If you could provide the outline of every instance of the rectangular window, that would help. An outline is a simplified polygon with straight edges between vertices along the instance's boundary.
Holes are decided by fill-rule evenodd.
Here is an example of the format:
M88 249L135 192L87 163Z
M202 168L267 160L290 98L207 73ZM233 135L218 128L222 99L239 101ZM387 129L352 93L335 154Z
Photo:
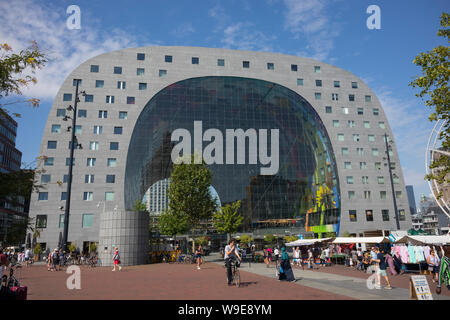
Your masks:
M274 63L267 63L267 69L270 70L274 70Z
M61 201L66 201L67 199L67 192L61 192L61 199L60 197Z
M340 141L344 141L344 134L337 134L337 140Z
M363 109L364 108L357 108L357 114L359 115L363 115L364 114Z
M49 174L42 174L41 177L41 182L42 184L49 183L51 180L51 175Z
M199 58L197 57L192 57L192 64L199 64Z
M106 183L115 183L115 175L106 175Z
M357 211L355 210L349 210L349 218L351 222L356 222L357 220Z
M82 126L80 125L76 125L75 128L75 133L77 134L81 134L82 132Z
M46 228L47 226L47 215L37 215L36 218L36 228Z
M347 169L351 169L352 167L351 166L351 162L344 162L344 168Z
M366 220L369 221L373 221L373 210L368 210L364 211L366 212Z
M173 56L169 55L165 55L165 62L170 63L172 63L173 59Z
M147 88L147 83L139 83L139 88L138 86L139 90L146 90Z
M371 196L371 191L364 191L363 194L363 198L367 200L370 200Z
M367 168L367 166L366 162L360 162L360 169L362 170Z
M54 164L54 158L52 157L47 157L46 159L45 157L44 164L46 166L53 166Z
M63 183L68 183L69 175L65 174L67 175L63 175Z
M330 106L326 106L325 109L326 113L332 113L332 107Z
M85 101L86 103L90 103L94 101L94 96L92 95L87 94L85 97Z
M217 59L217 66L222 66L222 68L225 64L225 60L223 59Z
M314 66L314 72L316 73L320 73L321 71L320 66Z
M143 53L137 53L137 60L141 60L141 61L145 60L145 54Z
M107 166L110 167L116 167L117 162L116 159L117 158L108 158L107 162Z
M371 102L371 95L366 95L365 98L365 102Z
M96 158L87 158L87 162L86 166L89 167L94 167L96 162Z
M379 154L379 152L377 148L373 148L372 151L372 155L374 156L378 156Z
M107 95L106 98L106 104L113 104L115 99L114 96L111 96Z
M118 81L117 84L117 89L126 89L126 82L124 81Z
M59 217L59 228L64 228L64 214L60 214Z
M122 67L114 67L114 74L122 74Z
M334 87L339 88L340 86L340 81L334 81Z
M399 184L400 182L400 180L398 176L394 176L396 175L394 173L393 182L395 184Z
M70 166L70 158L66 158L66 166ZM72 165L73 167L75 164L75 158L73 158Z
M382 176L378 176L377 178L378 184L384 184L384 177Z
M51 130L52 133L60 133L61 129L61 125L57 124L53 124L55 125L52 125Z
M362 148L357 148L356 150L358 155L361 156L363 156L364 152L364 149Z
M377 170L381 170L381 162L375 162L375 169Z
M73 79L73 86L76 87L78 81L79 86L81 86L82 82L82 80L80 79Z
M296 72L298 71L298 66L295 64L291 64L291 71Z
M243 68L249 68L250 66L250 62L248 61L243 61Z
M299 86L303 86L304 83L302 78L298 78L297 81L297 85Z
M406 217L406 214L404 209L399 209L398 212L399 216L399 220L401 221L405 221Z
M351 102L355 101L355 96L353 94L349 94L349 101Z
M114 192L105 192L105 201L114 201Z
M64 117L66 114L66 109L57 109L57 113L56 116L59 117Z
M90 174L86 175L85 176L85 182L86 184L90 184L94 183L95 177L94 175Z
M93 214L83 214L82 217L82 228L91 228L93 225Z
M48 192L39 192L38 195L38 200L40 201L44 201L48 200Z
M72 94L70 93L64 93L63 96L63 101L72 101Z
M90 141L89 148L89 150L98 150L99 144L97 141Z
M370 142L374 142L375 140L375 136L373 135L368 135L368 141Z
M385 123L383 122L379 122L379 128L384 129L385 129Z
M348 149L349 148L344 147L346 148L342 148L341 151L342 155L348 155L349 154Z
M339 126L339 120L333 120L333 127L338 128Z
M353 184L353 176L347 176L346 179L347 180L347 184Z
M349 114L349 108L345 107L343 107L341 108L342 114Z
M389 210L385 209L383 210L382 211L382 221L389 221Z
M401 199L402 197L402 192L400 191L395 191L395 195L397 199Z
M95 87L98 88L103 88L104 86L104 80L96 80Z
M387 198L387 194L386 191L380 191L380 199L386 199Z
M353 120L348 120L348 127L351 128L355 127L355 121Z
M97 135L100 135L102 132L102 126L94 126L93 129L93 133Z
M369 184L369 177L367 176L362 176L362 184Z
M355 197L355 191L348 191L348 198L350 199L354 199Z
M92 201L93 199L93 192L84 192L83 195L83 200L86 201Z
M358 88L358 86L357 82L351 82L351 87L354 89Z
M135 104L135 97L132 97L128 96L127 99L127 104Z
M373 111L373 115L378 116L379 114L379 109L378 108L374 108Z
M338 101L338 94L336 93L332 93L332 100L334 101Z
M321 93L316 92L315 95L315 100L321 100Z
M137 76L141 76L144 75L145 71L145 69L143 68L137 68L136 73Z
M98 73L99 71L99 65L91 65L90 68L90 72Z
M122 127L114 127L114 134L120 134L118 135L122 134Z
M127 112L125 111L119 111L119 119L127 119Z
M99 116L97 117L102 118L107 118L107 111L105 110L100 110L99 112Z
M315 80L316 87L322 87L322 80Z
M364 124L364 128L369 129L371 128L370 123L369 121L364 121L363 124Z
M117 142L110 142L110 150L119 150L119 143Z
M164 70L160 69L159 72L159 77L163 77L167 75L167 70Z
M78 112L78 118L86 118L87 116L87 110L85 109L79 109Z

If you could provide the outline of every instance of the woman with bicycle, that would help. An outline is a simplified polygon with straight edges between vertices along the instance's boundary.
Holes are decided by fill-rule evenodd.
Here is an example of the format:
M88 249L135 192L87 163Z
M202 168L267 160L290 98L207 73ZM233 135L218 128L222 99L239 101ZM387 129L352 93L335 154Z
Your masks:
M230 239L229 243L225 248L225 256L224 254L225 263L227 270L227 274L228 286L232 285L233 276L231 268L231 264L234 260L238 265L238 261L241 261L241 256L240 258L239 252L235 246L235 244L234 239ZM236 257L238 260L236 261Z

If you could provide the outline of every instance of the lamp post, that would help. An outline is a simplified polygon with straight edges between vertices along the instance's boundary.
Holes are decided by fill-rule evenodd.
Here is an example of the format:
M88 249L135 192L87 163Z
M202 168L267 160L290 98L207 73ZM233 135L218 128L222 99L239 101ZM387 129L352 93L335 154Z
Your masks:
M67 186L67 193L65 210L64 217L64 226L63 237L62 241L64 250L67 252L67 242L68 238L69 218L70 207L71 193L72 181L73 161L74 149L77 148L82 149L81 143L78 145L76 136L75 135L76 120L77 114L77 105L79 101L78 93L79 85L82 79L74 79L76 86L74 108L70 105L66 109L69 111L73 111L72 121L72 125L67 131L71 130L70 153L69 172ZM71 118L67 115L63 118L64 122ZM80 93L84 96L87 94L84 91ZM77 143L77 146L74 144Z
M388 167L389 171L391 186L393 200L395 217L396 221L397 230L400 230L400 225L399 221L397 205L395 193L394 189L393 176L390 159L389 150L390 145L388 143L388 135L385 133L384 137L386 146L386 150L385 152L387 156Z

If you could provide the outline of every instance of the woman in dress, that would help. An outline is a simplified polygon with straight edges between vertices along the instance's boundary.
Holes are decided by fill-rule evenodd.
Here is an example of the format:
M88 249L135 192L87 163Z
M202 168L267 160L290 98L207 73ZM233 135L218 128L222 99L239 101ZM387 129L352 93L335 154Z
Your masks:
M281 258L279 280L285 280L291 282L295 281L295 279L290 263L290 259L285 247L282 247L281 250L282 251Z
M115 252L113 256L113 263L114 267L112 271L116 271L116 266L118 266L120 272L122 268L120 265L120 257L118 248L116 246L115 251Z

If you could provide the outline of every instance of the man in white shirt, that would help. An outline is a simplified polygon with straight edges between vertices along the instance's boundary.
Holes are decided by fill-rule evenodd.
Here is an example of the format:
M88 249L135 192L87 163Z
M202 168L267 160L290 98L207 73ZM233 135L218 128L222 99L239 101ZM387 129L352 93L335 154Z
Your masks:
M241 258L242 257L240 257L238 248L235 245L234 239L230 239L229 243L225 248L225 254L224 256L225 264L227 268L227 275L228 285L232 285L232 276L231 265L231 261L237 257L240 262Z

